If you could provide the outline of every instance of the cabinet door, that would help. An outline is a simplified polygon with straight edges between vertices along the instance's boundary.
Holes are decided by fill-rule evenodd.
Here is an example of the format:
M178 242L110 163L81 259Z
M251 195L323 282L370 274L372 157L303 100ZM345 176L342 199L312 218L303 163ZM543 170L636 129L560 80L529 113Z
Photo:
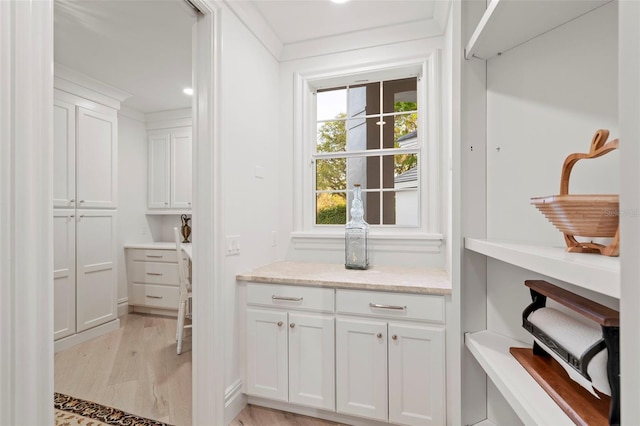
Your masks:
M76 330L75 314L76 310L76 265L75 242L75 219L74 210L55 210L53 222L54 254L53 288L54 298L54 340L74 334Z
M170 196L169 192L170 188L170 133L168 133L150 135L148 139L148 208L170 208Z
M116 213L112 210L77 210L77 282L76 286L77 310L77 331L80 332L117 318L117 281L116 258Z
M190 128L187 130L173 131L171 137L171 208L191 208L192 196L192 132Z
M289 313L289 402L329 410L335 410L335 380L334 319L332 315Z
M410 425L440 425L445 424L445 372L444 349L444 328L418 325L410 325L389 323L388 327L389 343L388 353L389 373L389 422Z
M386 322L379 321L336 318L336 399L338 412L384 421L387 421L387 327Z
M75 105L70 103L58 100L54 100L54 110L53 114L54 120L53 126L54 130L53 160L53 207L75 207L75 176L76 170L75 157L76 135Z
M82 208L117 208L117 116L104 114L84 108L78 106L77 113L77 207Z
M287 344L287 313L283 312L254 309L247 309L247 333L246 337L247 359L247 394L283 401L287 401L288 397Z

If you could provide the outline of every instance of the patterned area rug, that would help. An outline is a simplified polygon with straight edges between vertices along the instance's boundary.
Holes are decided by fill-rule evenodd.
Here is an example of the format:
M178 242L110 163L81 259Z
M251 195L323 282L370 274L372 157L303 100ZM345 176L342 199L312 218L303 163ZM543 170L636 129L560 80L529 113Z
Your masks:
M101 426L105 425L128 426L172 426L164 423L141 417L113 408L105 406L59 393L54 393L55 423L56 426Z

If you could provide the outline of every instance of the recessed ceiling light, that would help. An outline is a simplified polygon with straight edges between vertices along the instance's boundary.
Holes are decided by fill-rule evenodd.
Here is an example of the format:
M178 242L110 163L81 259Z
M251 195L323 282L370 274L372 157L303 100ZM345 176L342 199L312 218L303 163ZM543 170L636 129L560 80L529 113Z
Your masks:
M185 88L184 90L183 88L183 93L187 95L192 96L194 92L192 88Z
M348 2L350 0L330 0L334 3L340 4Z

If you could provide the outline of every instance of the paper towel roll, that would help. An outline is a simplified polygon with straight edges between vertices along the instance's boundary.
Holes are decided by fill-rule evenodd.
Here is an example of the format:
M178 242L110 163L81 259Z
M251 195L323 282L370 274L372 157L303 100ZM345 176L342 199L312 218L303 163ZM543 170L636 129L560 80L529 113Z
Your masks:
M597 324L590 322L582 322L556 309L545 307L534 311L529 315L528 320L556 342L579 359L592 345L602 339L602 330ZM607 366L608 354L606 348L599 352L593 357L587 366L587 372L591 378L591 382L580 374L558 355L538 339L534 338L539 345L559 362L572 379L596 396L593 388L606 395L611 395L607 372Z

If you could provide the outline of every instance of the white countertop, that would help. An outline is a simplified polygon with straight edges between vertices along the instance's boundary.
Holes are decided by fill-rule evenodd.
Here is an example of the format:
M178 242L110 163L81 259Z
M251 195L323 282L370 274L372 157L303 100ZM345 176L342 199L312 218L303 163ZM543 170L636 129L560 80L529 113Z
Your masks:
M165 249L175 250L176 246L175 242L148 242L146 243L132 243L124 244L124 248L141 249ZM191 260L192 257L192 243L181 243L184 252L188 255Z
M447 272L443 269L373 266L366 270L348 270L341 264L279 261L236 276L237 281L246 281L277 284L291 284L307 286L387 291L428 294L451 294L451 283Z

